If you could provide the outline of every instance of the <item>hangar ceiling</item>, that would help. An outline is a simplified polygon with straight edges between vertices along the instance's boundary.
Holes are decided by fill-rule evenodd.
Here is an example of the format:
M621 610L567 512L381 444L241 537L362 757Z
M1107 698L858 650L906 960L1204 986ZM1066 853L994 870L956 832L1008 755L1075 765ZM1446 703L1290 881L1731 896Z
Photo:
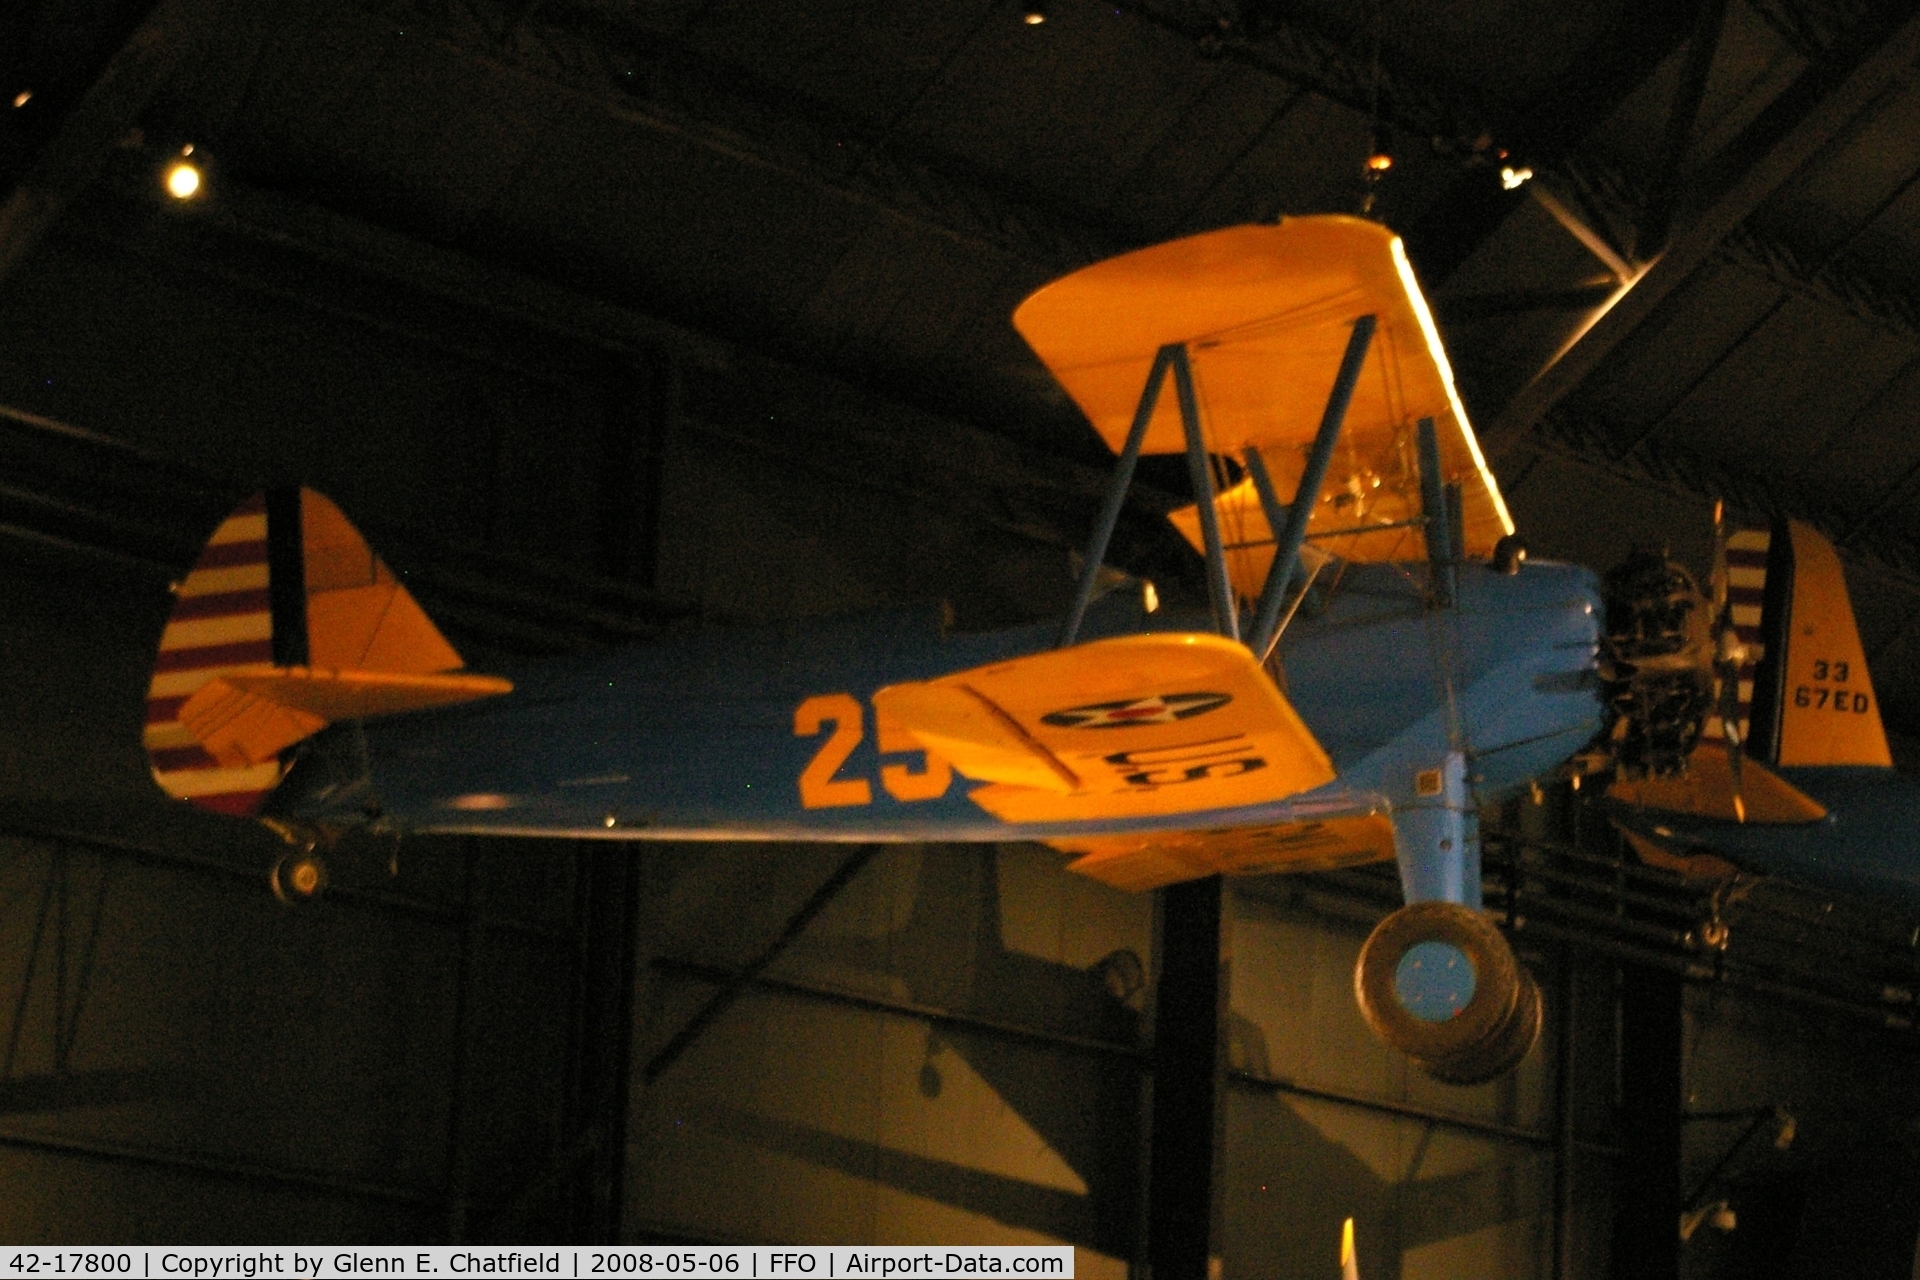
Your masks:
M729 0L336 0L307 4L190 0L43 0L14 8L0 51L4 110L0 290L48 237L110 242L158 260L487 348L501 361L539 361L522 319L616 346L661 326L886 396L916 414L1009 440L1024 468L1060 477L1045 512L1074 542L1101 446L1009 327L1012 306L1047 279L1115 252L1219 225L1364 205L1403 235L1438 308L1469 406L1535 550L1609 566L1637 539L1700 557L1713 497L1751 521L1785 513L1816 521L1842 545L1889 720L1920 733L1920 385L1920 6L1844 0L1592 0L1582 3L1277 0L790 0L780 5ZM212 197L190 211L161 209L152 166L190 142L207 163ZM1370 186L1364 160L1378 148L1394 163ZM59 416L24 387L11 408ZM422 293L459 305L423 312Z

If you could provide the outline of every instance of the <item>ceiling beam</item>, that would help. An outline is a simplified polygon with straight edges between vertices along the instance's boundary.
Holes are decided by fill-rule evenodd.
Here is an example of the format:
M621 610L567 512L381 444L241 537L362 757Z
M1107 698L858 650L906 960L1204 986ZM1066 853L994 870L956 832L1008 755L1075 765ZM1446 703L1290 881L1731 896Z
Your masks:
M1007 255L1057 274L1137 246L1137 240L1081 211L1044 207L1029 194L998 190L949 159L911 156L866 135L856 123L777 85L760 84L751 73L663 45L659 37L632 29L608 14L553 3L524 13L505 45L498 36L512 17L509 0L360 0L361 7L377 20L404 26L413 40L424 31L464 58L524 72L599 106L636 127L672 135L751 167L782 174L967 248Z
M402 9L416 38L423 26L465 57L512 64L592 100L641 127L665 131L737 160L823 186L961 245L1007 255L1056 273L1138 246L1136 238L1076 211L1041 208L940 157L905 157L852 123L727 67L707 64L661 37L626 26L615 15L556 0L530 11L505 0L360 0L369 13L390 20ZM1785 245L1741 227L1711 250L1896 333L1920 334L1920 301L1833 261L1811 267ZM1270 73L1335 101L1364 101L1363 62L1325 35L1266 21L1220 44L1220 56L1247 56ZM1477 126L1482 108L1452 84L1412 84L1382 72L1382 109L1400 126L1429 130ZM1594 154L1569 154L1554 173L1616 232L1631 227L1644 197ZM1222 41L1217 27L1175 22L1135 0L1121 0L1121 8L1197 41ZM1546 303L1561 306L1576 300L1567 293ZM514 35L504 46L500 33L511 21Z
M1356 51L1348 41L1266 14L1247 21L1222 23L1216 16L1192 11L1177 13L1150 0L1105 0L1116 11L1190 41L1201 56L1228 59L1301 87L1364 115L1375 115L1394 129L1418 138L1468 142L1488 132L1504 143L1523 128L1519 120L1504 117L1497 105L1462 83L1433 73L1414 79L1398 75L1369 54Z
M522 14L510 51L498 37L510 15L508 0L460 0L452 5L400 0L416 38L423 26L469 58L513 64L602 104L640 127L663 130L740 161L816 183L961 245L1012 256L1049 272L1064 271L1136 246L1134 239L1109 226L1028 203L934 157L905 157L828 112L700 61L599 13L556 2ZM1832 262L1813 270L1788 248L1738 225L1706 242L1697 215L1685 231L1700 239L1699 261L1712 254L1767 272L1778 281L1899 334L1919 333L1920 303ZM1337 101L1359 94L1355 57L1325 36L1269 24L1220 50ZM1386 76L1382 102L1399 121L1425 129L1460 128L1481 118L1479 105L1455 94L1456 85L1414 85ZM1848 60L1858 73L1815 104L1796 114L1830 137L1851 115L1838 104L1866 100L1865 80L1888 63L1897 69L1914 24L1908 22L1900 39L1886 38ZM1588 153L1574 153L1555 170L1622 229L1631 226L1641 198L1628 181ZM1122 7L1200 42L1208 33L1174 24L1134 0L1122 0ZM1837 77L1825 63L1782 98L1804 97ZM1740 200L1755 204L1766 192L1730 191L1714 211L1724 218ZM1802 137L1774 148L1775 158L1810 151L1816 143ZM1787 131L1763 115L1746 140ZM395 0L362 0L370 12L391 19ZM1557 306L1575 300L1569 295L1536 300ZM1662 282L1650 273L1633 292ZM851 172L844 158L852 152L863 158Z
M969 248L1010 255L1055 275L1141 245L1140 231L1114 225L1095 211L1046 200L1044 193L1007 189L953 157L911 154L862 121L684 47L676 38L641 28L616 12L567 0L552 0L536 9L500 0L358 0L369 13L434 35L471 58L518 66L645 128L669 132L746 164L789 175ZM1506 113L1467 86L1443 76L1400 77L1331 35L1269 17L1223 25L1217 17L1182 13L1140 0L1109 0L1117 12L1192 42L1197 57L1230 60L1362 114L1376 113L1399 134L1465 149L1509 144L1528 154L1557 154L1656 62L1688 29L1687 10L1655 22L1644 9L1673 13L1666 0L1639 0L1622 14L1634 20L1633 38L1609 47L1604 69L1572 88L1579 111ZM1439 280L1504 217L1514 200L1485 174L1481 183L1463 183L1403 233L1422 271ZM1483 153L1462 150L1462 163Z
M1497 456L1512 450L1667 298L1720 248L1737 227L1920 58L1920 5L1909 2L1870 14L1823 59L1810 66L1719 155L1709 162L1682 200L1669 245L1613 303L1508 403L1482 438L1489 453Z
M1739 468L1673 443L1654 441L1622 453L1605 426L1561 405L1544 417L1534 438L1537 452L1563 457L1633 484L1676 496L1705 501L1723 500L1735 522L1757 524L1782 516L1801 520L1818 528L1844 551L1847 560L1861 562L1920 601L1920 544L1883 528L1865 529L1852 513L1813 499L1791 479Z
M1903 286L1869 278L1838 259L1811 262L1776 239L1755 234L1744 225L1733 232L1719 248L1716 256L1723 261L1760 272L1788 291L1832 306L1886 333L1909 340L1920 340L1920 296Z
M1723 33L1728 0L1701 0L1680 78L1670 109L1657 167L1641 209L1632 249L1641 262L1652 259L1665 247L1679 193L1679 181L1684 156L1695 129L1695 125Z
M149 102L189 59L203 47L228 19L236 0L160 0L112 57L52 138L0 203L0 284L15 269L75 198L98 178L110 154L134 128Z
M682 379L713 378L748 387L787 387L789 398L856 406L813 423L805 435L757 414L696 423L691 412L679 414L682 424L709 437L779 458L784 466L810 469L886 490L903 474L913 475L913 493L1009 533L1071 548L1108 482L1108 468L1037 450L990 428L991 422L923 404L855 371L759 348L647 313L631 303L585 294L505 265L482 260L226 175L221 203L191 219L125 220L80 211L56 234L158 261L479 364L543 380L573 378L603 355L618 360L663 357ZM1136 484L1128 510L1156 519L1180 502L1148 485Z

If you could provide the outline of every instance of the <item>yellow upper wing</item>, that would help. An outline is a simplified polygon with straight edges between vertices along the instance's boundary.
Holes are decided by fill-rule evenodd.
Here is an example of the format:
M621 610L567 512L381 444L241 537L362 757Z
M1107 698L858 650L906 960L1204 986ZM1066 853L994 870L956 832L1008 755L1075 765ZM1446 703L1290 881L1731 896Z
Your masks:
M1086 268L1038 290L1016 310L1013 323L1115 451L1122 448L1155 354L1163 344L1185 343L1194 372L1199 411L1210 451L1235 455L1257 447L1284 502L1295 490L1356 317L1372 313L1379 324L1346 417L1344 432L1308 533L1325 549L1352 560L1423 559L1426 548L1418 526L1343 534L1410 520L1421 514L1415 431L1421 417L1435 420L1445 481L1461 485L1465 553L1483 557L1514 526L1461 406L1436 328L1397 237L1377 223L1345 216L1318 216L1224 229L1129 253ZM1249 480L1219 495L1224 540L1243 549L1230 558L1237 587L1255 595L1271 557L1271 536ZM1180 452L1185 446L1174 393L1162 391L1144 443L1147 453ZM1198 546L1197 524L1190 509L1173 519Z

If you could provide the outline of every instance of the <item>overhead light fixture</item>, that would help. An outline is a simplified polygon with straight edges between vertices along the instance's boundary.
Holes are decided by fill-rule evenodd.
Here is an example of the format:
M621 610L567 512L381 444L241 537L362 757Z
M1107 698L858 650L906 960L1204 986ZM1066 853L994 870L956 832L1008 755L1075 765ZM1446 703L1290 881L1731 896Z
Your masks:
M1376 177L1390 170L1394 163L1392 152L1390 129L1383 123L1376 122L1371 135L1369 150L1365 163L1366 172L1371 177Z
M1510 191L1517 189L1526 183L1534 176L1533 171L1530 167L1518 167L1509 165L1501 168L1500 177L1503 189Z
M201 185L201 175L199 169L190 162L182 160L176 162L167 169L165 175L165 186L170 195L179 200L191 199L199 192Z
M202 174L197 164L191 160L194 148L191 143L182 148L178 158L164 172L163 181L167 191L176 199L184 201L196 197L202 185Z
M1047 14L1042 0L1024 0L1022 8L1022 15L1025 25L1036 26L1044 24L1047 20Z
M13 97L12 101L12 105L15 109L24 107L32 99L33 95L32 90L22 90Z

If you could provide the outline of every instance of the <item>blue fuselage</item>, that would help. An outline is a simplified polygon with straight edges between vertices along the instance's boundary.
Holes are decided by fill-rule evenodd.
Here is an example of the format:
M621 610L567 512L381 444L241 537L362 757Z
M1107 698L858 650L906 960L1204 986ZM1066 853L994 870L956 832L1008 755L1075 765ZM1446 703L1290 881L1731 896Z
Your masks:
M870 696L886 684L927 679L1052 646L1053 627L944 635L936 609L910 610L755 630L690 632L618 651L554 660L502 672L515 682L513 694L449 710L332 728L315 740L272 800L272 811L296 819L366 822L371 814L402 829L645 838L988 841L1160 828L1192 829L1274 823L1386 808L1412 800L1417 772L1434 768L1450 749L1466 751L1473 791L1486 800L1558 765L1597 733L1601 710L1593 673L1601 610L1594 575L1575 567L1534 562L1512 577L1462 565L1455 606L1437 610L1426 602L1425 566L1351 565L1320 607L1301 611L1281 644L1284 691L1338 769L1336 781L1310 792L1228 810L1091 823L1008 824L970 801L975 784L956 774L940 794L897 800L881 774L924 775L925 757L892 739L881 752ZM1133 592L1117 592L1094 606L1082 638L1146 631L1207 629L1203 619L1170 611L1144 615ZM829 752L835 779L868 779L867 803L804 808L797 782ZM796 709L821 695L843 695L862 715L831 732L796 733Z

